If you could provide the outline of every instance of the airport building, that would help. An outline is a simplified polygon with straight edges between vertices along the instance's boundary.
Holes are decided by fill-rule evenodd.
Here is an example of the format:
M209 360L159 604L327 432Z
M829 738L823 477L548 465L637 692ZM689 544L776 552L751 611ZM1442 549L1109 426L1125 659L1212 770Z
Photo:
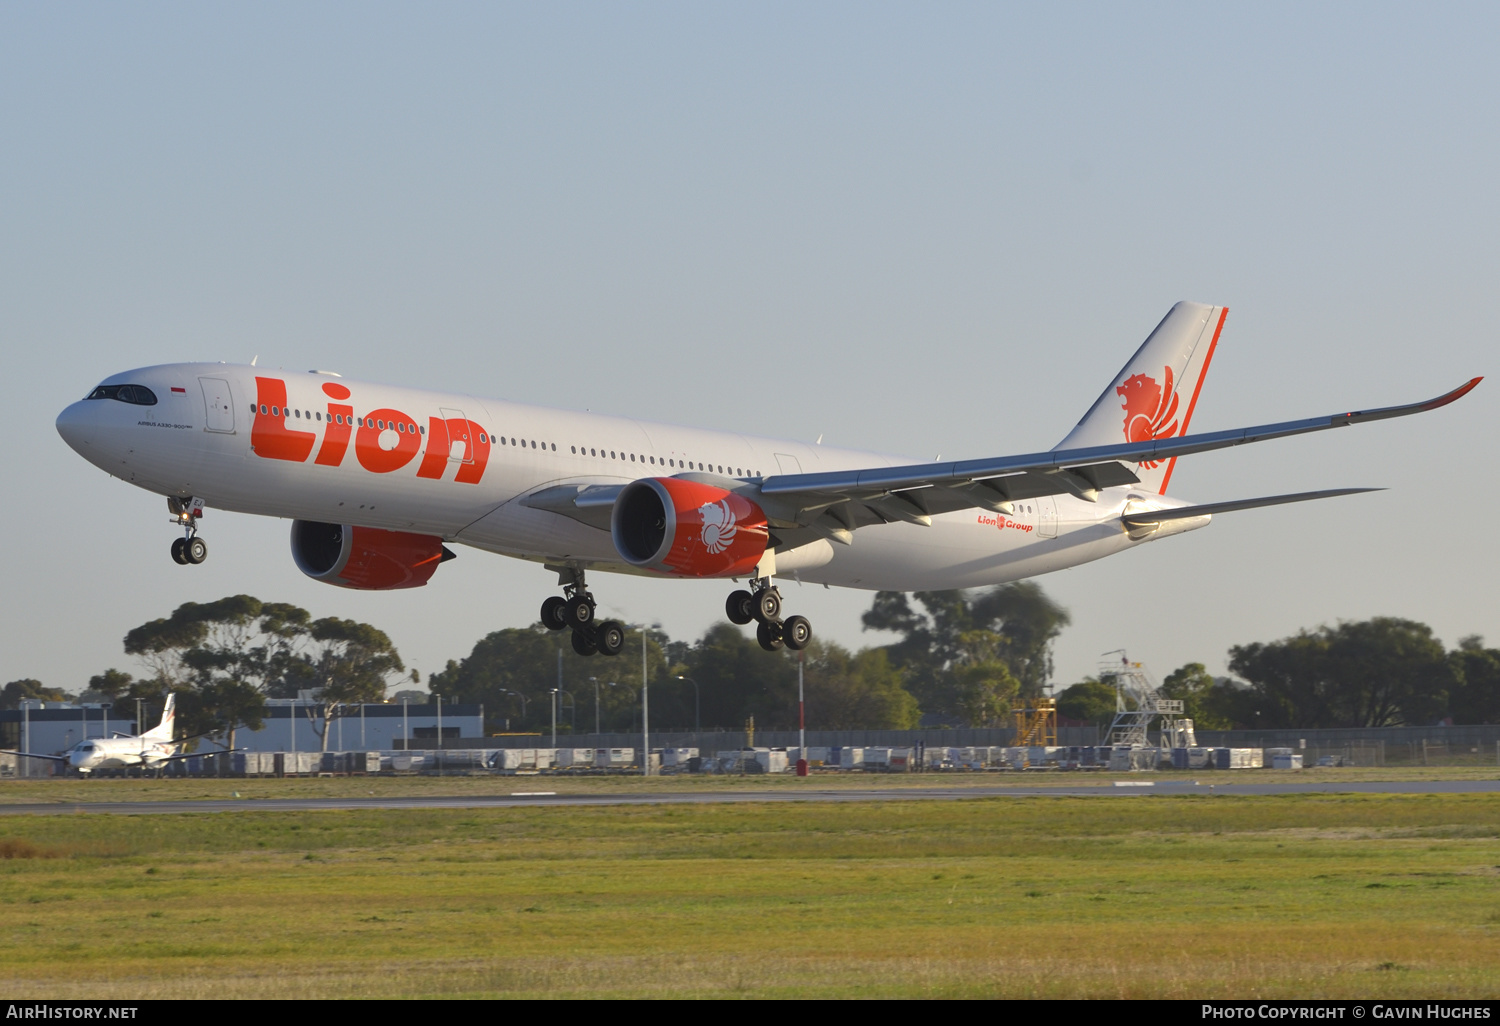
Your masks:
M480 704L448 703L347 705L330 726L327 746L320 737L322 704L305 692L295 699L268 699L261 730L237 729L234 746L247 751L380 751L483 746L483 708ZM133 701L117 707L109 704L56 702L27 699L18 709L0 711L0 749L60 756L83 740L141 733ZM21 760L7 775L52 775L55 765L43 760ZM148 726L154 724L153 709L141 712ZM216 746L203 743L198 750L210 753Z

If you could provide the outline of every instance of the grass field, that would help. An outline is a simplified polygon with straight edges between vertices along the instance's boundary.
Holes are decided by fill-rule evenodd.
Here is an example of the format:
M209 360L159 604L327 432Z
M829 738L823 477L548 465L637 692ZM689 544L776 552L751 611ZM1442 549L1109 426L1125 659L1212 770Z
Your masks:
M12 997L861 996L1494 997L1500 994L1500 795L1308 796L1288 797L1147 797L1119 801L1058 797L846 804L723 805L148 816L57 815L0 818L0 990Z

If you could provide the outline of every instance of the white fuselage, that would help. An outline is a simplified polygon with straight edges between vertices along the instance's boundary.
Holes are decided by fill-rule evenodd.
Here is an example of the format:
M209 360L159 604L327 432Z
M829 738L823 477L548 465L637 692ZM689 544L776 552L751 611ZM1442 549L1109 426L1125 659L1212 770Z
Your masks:
M517 558L610 571L642 573L618 556L609 532L518 501L542 488L571 483L620 483L693 471L744 482L777 475L901 465L911 461L858 451L341 379L327 374L272 371L245 366L192 363L157 366L115 375L102 383L144 385L156 395L154 406L98 398L73 403L58 417L58 430L72 448L112 475L164 496L196 496L217 509L424 534ZM777 555L777 572L835 586L906 591L977 587L1030 577L1111 555L1139 543L1120 523L1123 512L1184 505L1140 488L1103 489L1094 503L1066 495L1017 501L1012 515L972 509L932 517L930 526L898 522L859 529L848 546L821 540ZM432 443L440 424L469 424L482 435L464 444L454 435L446 450ZM1148 537L1161 537L1205 525L1207 516L1166 523Z
M117 738L99 738L82 741L67 752L67 766L83 775L100 770L109 770L141 766L152 769L173 754L176 745L169 742L154 741L143 737L121 737Z

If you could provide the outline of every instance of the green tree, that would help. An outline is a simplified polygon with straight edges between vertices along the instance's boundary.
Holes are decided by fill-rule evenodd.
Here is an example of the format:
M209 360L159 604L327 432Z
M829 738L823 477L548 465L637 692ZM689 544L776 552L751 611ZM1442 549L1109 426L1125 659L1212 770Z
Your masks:
M1192 719L1196 728L1210 730L1232 730L1240 718L1241 697L1246 690L1228 681L1217 681L1201 663L1190 663L1178 668L1164 679L1160 692L1164 698L1180 700L1184 703L1184 716Z
M594 731L594 689L598 683L601 729L622 732L640 729L641 634L628 630L624 650L618 658L586 657L574 653L567 632L551 632L537 623L530 627L502 629L479 640L467 658L449 661L443 670L429 675L429 689L446 701L482 703L488 732L497 732L506 728L546 733L551 729L552 690L558 687L560 665L563 690L559 716L559 730ZM671 677L663 646L670 643L660 631L648 631L647 652L652 724L663 727L692 723L692 698L682 699L683 685Z
M834 643L815 640L804 652L805 691L808 723L815 729L913 729L919 724L921 713L915 698L903 687L901 672L891 665L884 649L866 649L854 654Z
M1482 637L1475 635L1461 639L1457 648L1449 656L1453 679L1449 702L1449 713L1456 724L1500 724L1500 650L1484 647Z
M918 611L903 592L879 592L863 618L864 629L890 631L903 637L886 648L892 663L906 672L906 685L926 710L941 717L975 726L1003 719L1012 701L1040 696L1052 672L1051 644L1070 620L1067 611L1048 598L1039 586L1029 580L978 591L915 592L913 596L922 608ZM994 663L1003 665L1006 675L978 667Z
M6 683L0 690L0 708L17 709L23 700L34 699L45 701L67 701L71 697L61 689L49 687L34 679L26 678Z
M1089 723L1103 729L1111 723L1117 711L1117 690L1112 684L1090 677L1063 690L1057 697L1057 711L1060 716Z
M316 648L293 667L298 678L312 683L319 703L306 709L306 714L320 740L321 750L327 752L331 727L337 720L353 713L359 703L384 702L386 690L406 668L388 635L371 625L337 617L326 617L313 622L307 632ZM230 693L245 696L246 691L235 691Z
M1450 688L1454 686L1454 667L1427 625L1399 618L1381 617L1366 621L1343 622L1332 628L1325 626L1274 642L1236 646L1230 650L1230 668L1250 683L1255 727L1374 727L1435 722L1448 709Z

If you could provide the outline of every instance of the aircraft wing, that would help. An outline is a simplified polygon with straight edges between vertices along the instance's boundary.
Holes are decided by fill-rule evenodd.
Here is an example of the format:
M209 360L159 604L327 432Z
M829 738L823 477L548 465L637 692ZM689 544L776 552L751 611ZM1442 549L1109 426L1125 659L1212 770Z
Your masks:
M22 757L65 762L69 760L67 756L46 755L35 753L25 753L17 751L5 750L0 750L0 754L11 755Z
M164 762L181 760L191 758L195 756L228 754L232 752L239 752L247 750L242 748L236 748L234 749L217 750L212 752L204 752L184 753L158 757L152 757L152 762Z
M1067 493L1094 502L1100 489L1138 481L1127 463L1157 462L1188 454L1429 411L1456 401L1474 388L1482 378L1476 377L1454 390L1427 401L1399 406L1348 412L1223 431L1102 446L954 462L768 477L759 487L768 514L848 543L850 530L871 524L896 521L929 523L932 515L975 506L1009 513L1012 500Z
M605 483L593 484L582 482L552 486L533 493L520 500L523 505L556 513L601 530L609 531L612 509L617 496L625 486L619 483Z
M1159 510L1142 511L1125 514L1121 519L1126 526L1131 528L1148 526L1181 519L1187 519L1247 509L1383 490L1378 487L1332 489L1202 504Z

